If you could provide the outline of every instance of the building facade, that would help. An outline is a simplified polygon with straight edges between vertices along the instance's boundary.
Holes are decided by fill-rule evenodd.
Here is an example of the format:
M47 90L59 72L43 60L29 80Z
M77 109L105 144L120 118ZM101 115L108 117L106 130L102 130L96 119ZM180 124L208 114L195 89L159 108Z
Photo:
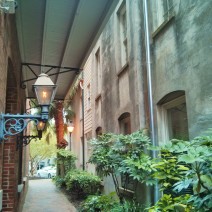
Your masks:
M107 24L91 53L84 70L84 100L85 104L84 113L84 120L85 154L90 155L90 150L87 141L92 137L97 137L100 133L108 132L128 134L139 129L148 128L150 133L155 131L155 144L162 144L173 138L188 140L204 133L212 126L212 111L211 107L212 99L212 81L211 60L212 50L211 45L212 41L211 30L212 26L211 17L212 1L207 1L153 0L147 1L147 13L145 13L144 1L136 0L120 0L118 5ZM110 177L104 180L105 186L105 192L108 193L114 189ZM149 201L151 194L142 186L138 192L142 192L144 201ZM150 62L151 82L148 77L148 64ZM153 104L153 114L150 113L150 99ZM147 50L150 50L150 61L147 60ZM149 44L146 40L147 29L149 33ZM144 25L148 17L148 29ZM152 94L150 97L150 84L152 89ZM154 122L151 124L151 114Z
M191 139L205 132L211 127L212 116L211 101L212 81L211 63L210 56L212 53L211 45L212 41L211 32L212 27L210 10L212 9L212 1L174 1L168 0L165 5L165 1L151 1L149 6L150 10L151 27L150 30L152 37L152 59L153 89L154 93L153 96L157 122L158 142L164 142L174 137L181 139Z
M6 14L0 11L0 93L1 91L0 100L0 113L11 113L13 114L25 112L26 105L24 90L20 88L20 80L21 62L19 50L17 37L15 16L13 15ZM12 136L5 141L0 143L0 210L5 211L18 211L22 206L25 193L27 185L25 187L26 180L25 175L26 177L27 170L25 165L26 155L26 149L17 148L17 136Z

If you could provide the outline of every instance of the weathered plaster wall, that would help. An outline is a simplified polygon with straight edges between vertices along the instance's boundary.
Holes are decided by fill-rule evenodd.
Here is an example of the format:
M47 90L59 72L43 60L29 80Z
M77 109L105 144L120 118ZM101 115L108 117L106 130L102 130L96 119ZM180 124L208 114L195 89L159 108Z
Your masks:
M91 54L92 61L92 112L93 116L92 127L92 133L93 137L97 136L95 130L101 125L103 132L107 132L120 133L118 118L122 114L128 111L131 115L131 132L147 127L148 127L148 108L146 82L146 75L143 63L145 57L143 31L143 25L142 10L143 6L141 0L133 0L135 1L128 0L126 1L127 21L127 34L128 62L124 68L120 66L120 49L119 42L120 38L118 28L118 19L117 12L123 1L121 0L102 33L100 38L93 50ZM96 85L97 75L95 71L95 55L99 48L100 52L102 75L102 85L101 94L96 91ZM111 176L104 179L105 188L104 189L105 193L109 193L114 190L114 186ZM138 192L139 194L143 192L142 201L147 200L149 196L145 194L147 189L139 187Z
M91 54L88 59L84 67L83 73L83 77L84 81L83 80L84 94L84 130L85 148L84 146L85 152L85 169L90 172L95 173L95 167L93 164L87 163L89 159L91 153L91 149L89 143L89 141L92 137L92 124L94 120L95 122L94 118L96 119L96 117L94 117L93 119L92 109L94 106L92 103L93 94L92 92L93 88L93 84L90 82L92 81L91 76L92 71L94 71L92 65L92 54Z
M118 20L117 11L122 1L120 3L103 31L98 45L100 46L102 63L102 82L101 105L102 128L104 132L112 132L119 133L119 126L118 119L121 114L128 111L131 115L131 130L134 131L145 127L146 121L144 114L144 87L143 82L145 77L142 73L142 41L140 32L142 31L142 25L139 11L141 8L140 1L126 1L127 15L127 24L128 32L127 30L128 54L128 63L125 68L120 74L120 70L124 67L120 67L120 48L117 41L120 39L117 28ZM94 74L92 78L95 78Z
M74 130L71 136L71 149L76 156L77 156L76 165L77 168L82 168L82 145L81 141L82 133L82 113L81 94L81 90L82 89L78 88L72 100L72 108L74 112L74 117L73 121L74 125Z
M212 9L212 1L202 1L198 0L194 1L183 1L175 0L174 5L175 17L161 30L154 36L152 43L153 55L152 59L153 61L154 79L153 83L154 99L155 106L161 98L172 91L181 90L185 90L187 107L189 130L190 138L199 135L210 127L212 122L212 69L211 71L212 63L211 57L212 53L212 17L211 13ZM151 20L154 20L155 13L151 13Z

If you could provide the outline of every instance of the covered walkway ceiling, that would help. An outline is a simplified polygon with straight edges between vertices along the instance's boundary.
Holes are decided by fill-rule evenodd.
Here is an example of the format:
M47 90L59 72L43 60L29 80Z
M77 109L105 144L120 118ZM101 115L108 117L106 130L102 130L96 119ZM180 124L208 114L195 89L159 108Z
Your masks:
M16 10L16 17L18 34L22 63L28 63L48 65L63 67L83 68L84 64L100 34L117 4L119 0L18 0L18 7ZM75 70L55 68L50 70L50 67L43 67L31 65L29 66L23 65L22 68L23 78L26 82L28 97L33 97L31 86L35 80L29 80L34 78L42 72L48 72L49 76L52 74L51 78L58 86L56 97L56 99L64 99L65 96L71 84L76 76ZM55 74L55 73L66 71L62 74Z

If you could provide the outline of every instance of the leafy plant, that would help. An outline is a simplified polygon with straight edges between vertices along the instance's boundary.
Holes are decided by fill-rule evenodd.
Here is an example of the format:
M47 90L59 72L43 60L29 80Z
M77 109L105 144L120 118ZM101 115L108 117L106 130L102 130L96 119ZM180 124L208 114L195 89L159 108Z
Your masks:
M212 168L211 164L212 160L212 136L204 136L198 137L190 141L186 141L173 139L167 144L161 147L154 147L150 148L149 143L149 138L141 130L130 135L117 135L109 133L103 135L91 141L91 145L93 146L93 154L91 155L90 162L96 165L97 172L102 176L106 176L111 175L113 179L117 195L122 203L123 197L119 189L119 182L117 179L117 175L123 174L132 178L137 182L144 182L147 184L151 184L155 181L159 182L160 187L164 194L155 206L148 209L150 211L201 211L211 211L212 207ZM146 149L151 150L156 149L160 151L159 157L155 159L151 159ZM121 210L120 206L115 206Z
M103 212L109 212L107 211L114 212L139 212L144 211L144 207L140 204L134 201L131 201L125 200L121 203L119 202L115 193L113 192L107 195L90 196L82 203L80 212L94 212L98 211Z
M82 197L90 195L95 194L100 190L101 186L101 180L99 177L85 171L77 170L72 170L68 172L65 177L65 182L67 190L71 191L72 192L76 192L78 196L78 198L80 194Z
M107 195L101 195L89 196L82 204L80 210L80 212L94 212L99 211L104 212L113 211L114 207L118 207L120 205L119 202L116 197L115 193L114 192Z
M184 142L184 151L179 151L180 155L179 156L178 161L188 164L191 168L187 171L186 170L186 175L184 179L179 182L175 184L175 190L179 192L184 188L188 187L188 184L192 185L193 189L194 195L192 195L188 202L193 204L198 211L211 211L212 207L212 168L211 164L212 160L212 136L204 136L196 138L190 142Z
M190 197L190 195L185 195L178 197L173 198L171 195L164 194L162 197L153 207L146 209L149 212L169 212L173 211L180 212L190 212L195 211L192 206L187 204L187 202Z
M164 195L155 206L150 209L155 209L150 211L176 211L176 205L180 206L182 204L184 209L181 208L179 211L196 211L200 212L212 210L212 168L211 164L212 160L212 136L202 136L196 138L191 141L173 140L169 143L161 148L161 158L153 160L153 166L156 170L153 175L158 181L163 191L164 190L169 189L169 195ZM184 197L183 194L188 191L191 195L187 199L186 197L186 202L181 203ZM161 206L164 210L159 210ZM188 188L192 188L192 190L187 190ZM176 194L180 197L176 197L175 193ZM191 210L191 205L194 207Z
M164 191L168 190L168 192L172 192L173 194L172 188L174 184L182 179L185 175L185 171L188 170L189 170L189 168L183 165L178 163L178 160L177 155L175 155L167 149L162 148L161 151L160 158L155 158L157 159L152 160L152 167L155 170L153 174L152 173L153 178L157 179L161 187L161 190Z
M150 157L146 154L142 152L141 151L140 155L132 156L131 157L129 156L124 160L121 163L121 167L118 169L120 173L127 174L133 179L143 183L144 182L151 184L153 183L153 179L151 178L151 174L153 170L152 166L152 162Z
M144 131L140 130L129 135L124 135L120 134L120 135L110 133L104 134L100 136L96 139L90 141L91 145L93 148L93 152L88 162L95 164L97 173L101 176L112 176L116 191L117 195L119 196L120 200L123 198L121 193L119 189L120 187L117 177L121 173L125 175L133 178L134 180L143 182L147 175L148 176L151 171L151 167L148 161L148 156L145 152L145 148L149 146L150 139L145 135ZM126 183L123 184L126 185Z
M144 211L144 206L132 200L131 201L127 200L124 200L123 202L114 206L110 211L111 212L139 212Z
M52 179L56 186L60 188L65 186L65 182L64 178L57 176L53 177Z
M75 169L75 162L77 158L76 157L71 151L63 149L59 149L57 152L57 163L60 167L60 171L59 175L62 177L64 177L66 173L70 170Z

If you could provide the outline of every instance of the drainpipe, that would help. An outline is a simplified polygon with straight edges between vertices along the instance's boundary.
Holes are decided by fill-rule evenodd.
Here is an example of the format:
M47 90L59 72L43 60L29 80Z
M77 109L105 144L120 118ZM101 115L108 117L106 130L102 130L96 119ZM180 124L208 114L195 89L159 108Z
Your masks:
M85 169L85 146L84 131L85 131L84 128L84 87L81 83L80 81L80 86L82 90L81 102L82 104L82 167L84 171ZM84 79L84 75L82 71L82 79Z
M150 47L149 34L148 19L148 15L147 0L143 0L143 4L144 22L145 28L146 54L147 75L148 89L149 108L150 110L150 125L151 135L152 145L155 146L156 146L155 128L154 125L154 113L152 87L152 75L151 64ZM158 186L157 184L154 188L154 202L157 202L159 198L159 193ZM153 151L153 158L156 158L156 151Z

